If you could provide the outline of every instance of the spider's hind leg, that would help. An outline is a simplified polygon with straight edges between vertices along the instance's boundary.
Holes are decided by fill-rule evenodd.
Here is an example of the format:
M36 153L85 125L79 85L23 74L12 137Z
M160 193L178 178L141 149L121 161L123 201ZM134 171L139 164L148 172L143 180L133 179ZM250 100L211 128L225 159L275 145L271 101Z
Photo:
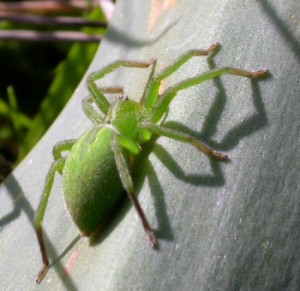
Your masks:
M49 267L49 261L46 249L44 242L42 228L42 224L50 195L56 172L62 173L64 166L66 158L62 156L62 152L66 151L70 151L76 140L67 140L57 143L53 148L53 156L55 161L52 164L47 174L42 195L34 217L34 225L39 245L43 263L43 266L37 277L36 282L39 284L47 272Z
M119 143L117 136L115 136L112 141L112 148L116 164L119 174L123 188L125 189L141 221L146 235L149 243L151 247L157 247L157 241L153 232L150 226L142 208L137 198L135 193L132 179L127 163L126 159L122 151L122 147Z
M182 142L191 144L193 146L209 157L212 157L220 161L224 161L228 159L228 155L213 150L203 143L201 142L189 135L176 130L171 129L148 122L145 122L142 127L154 134L155 134L159 136L163 136Z

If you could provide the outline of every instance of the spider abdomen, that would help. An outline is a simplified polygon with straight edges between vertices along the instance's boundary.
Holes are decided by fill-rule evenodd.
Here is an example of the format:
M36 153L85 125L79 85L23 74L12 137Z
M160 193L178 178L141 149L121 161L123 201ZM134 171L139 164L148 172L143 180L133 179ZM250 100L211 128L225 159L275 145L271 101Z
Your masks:
M75 143L66 160L64 169L62 175L63 185L63 189L66 207L72 218L82 234L89 236L96 230L107 216L116 203L122 195L122 187L111 147L111 141L114 133L109 129L105 127L101 128L93 128L86 133Z

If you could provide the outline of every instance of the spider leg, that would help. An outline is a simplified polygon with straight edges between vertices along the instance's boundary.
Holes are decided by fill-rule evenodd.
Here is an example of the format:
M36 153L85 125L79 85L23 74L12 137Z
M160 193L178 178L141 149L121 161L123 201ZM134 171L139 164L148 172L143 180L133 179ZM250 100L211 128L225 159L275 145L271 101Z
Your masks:
M153 62L153 60L146 62L132 61L120 60L114 62L95 72L90 74L87 79L87 86L90 93L90 94L94 100L98 107L104 115L106 115L108 111L110 105L108 101L104 95L104 93L111 93L104 89L98 88L95 82L120 67L144 68L148 68ZM111 87L109 88L113 88L115 87Z
M186 53L181 56L171 65L167 67L155 77L150 76L150 81L147 83L149 84L146 93L144 93L144 102L146 110L150 111L157 101L159 94L159 88L162 80L167 78L177 70L183 65L190 59L195 56L208 56L214 53L218 50L219 44L217 43L213 43L208 49L204 50L190 50Z
M195 86L201 83L221 76L225 74L236 75L249 78L260 78L265 76L269 72L266 70L248 71L240 69L229 67L222 67L224 68L215 69L199 75L195 77L189 78L179 82L173 86L167 89L157 102L151 116L151 121L155 123L159 121L173 99L179 91L186 89L190 87Z
M86 96L82 101L82 108L85 114L91 121L94 125L99 125L104 123L104 118L99 113L93 106L94 100L92 96Z
M122 151L122 147L120 145L118 141L117 136L115 136L112 141L112 148L117 167L123 187L126 191L136 210L141 221L143 225L144 230L147 236L149 244L153 247L155 247L157 243L156 239L152 231L141 206L138 201L138 200L134 191L133 183L127 163L126 159Z
M43 220L51 190L54 181L55 173L57 172L61 172L64 165L65 157L54 162L50 168L48 173L46 177L43 193L34 217L34 225L41 253L43 263L43 267L39 273L35 282L40 283L43 278L48 270L49 266L49 262L43 237L41 224Z
M77 140L78 139L67 139L69 140L64 140L59 142L55 144L52 150L52 153L55 161L57 161L63 158L61 154L61 153L66 151L70 151L72 147Z
M221 161L227 160L228 156L219 152L213 150L201 142L189 135L181 132L151 123L147 122L146 122L142 124L142 128L143 128L151 132L156 135L160 136L164 136L181 142L188 143L195 147L199 150L206 155L214 158Z
M82 101L82 108L86 116L91 120L94 125L100 125L104 123L104 119L100 112L96 110L96 109L93 105L94 102L95 104L95 99L91 96L86 96ZM123 87L100 87L99 90L100 91L104 94L104 93L111 94L124 94L124 90Z
M55 173L57 172L62 173L63 168L65 163L66 157L62 157L61 152L70 150L76 140L68 140L60 142L53 147L53 155L55 160L52 164L47 174L42 195L34 217L34 225L39 245L43 263L43 266L37 277L36 282L39 284L47 272L49 267L49 261L44 242L42 230L42 226L41 226L45 213L52 187L54 181Z

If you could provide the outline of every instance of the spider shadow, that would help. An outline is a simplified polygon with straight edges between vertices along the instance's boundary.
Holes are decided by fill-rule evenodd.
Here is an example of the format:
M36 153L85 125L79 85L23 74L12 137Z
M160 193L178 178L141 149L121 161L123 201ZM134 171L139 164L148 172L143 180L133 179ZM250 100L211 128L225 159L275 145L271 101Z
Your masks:
M217 129L217 125L221 117L221 115L225 107L226 101L228 98L226 93L221 91L215 95L215 99L204 123L201 131L196 131L191 129L183 123L175 121L167 121L164 126L171 129L175 129L188 134L201 141L207 144L207 145L215 150L228 151L237 146L242 139L253 134L264 127L268 124L267 116L258 85L256 81L252 80L251 81L253 104L256 111L252 116L246 118L237 125L230 129L223 137L221 141L214 140L213 137Z
M270 73L259 80L253 79L250 80L251 86L253 106L255 113L251 116L244 119L239 124L228 130L228 131L224 136L221 141L215 141L213 137L217 131L217 127L219 123L229 97L222 82L221 76L212 80L217 91L214 97L214 99L206 117L201 130L197 131L191 129L187 126L177 121L166 121L163 126L186 133L199 140L206 143L209 146L215 150L226 151L233 149L243 138L251 135L262 128L268 125L268 121L266 112L258 82L268 79L272 77ZM207 58L207 62L210 70L216 69L214 55Z
M216 187L224 185L225 181L220 167L220 163L213 159L209 159L211 165L212 173L206 174L186 174L184 170L162 145L155 143L152 152L156 157L169 171L176 179L186 182L186 183L198 186L211 186ZM157 219L158 227L154 231L158 239L162 240L173 241L174 237L169 218L167 214L167 205L164 198L164 191L159 181L159 176L150 161L149 161L144 164L144 179L147 177L149 184L150 192L154 202L155 215ZM143 178L138 180L143 181ZM143 171L139 172L143 174Z
M251 135L255 132L266 126L268 122L265 108L257 81L252 79L251 84L253 105L255 112L253 115L245 119L226 133L220 142L214 141L213 137L217 130L217 126L220 120L222 114L225 108L228 97L224 86L220 77L213 80L215 86L217 90L215 97L204 123L201 131L195 131L178 122L166 121L164 126L186 133L199 140L203 141L215 150L227 151L233 148L244 138ZM160 145L154 142L151 148L151 150L164 166L178 179L190 184L199 186L222 187L225 183L225 179L220 166L220 162L210 157L211 173L206 175L190 174L186 174L171 155ZM153 197L159 228L154 231L159 239L173 240L173 236L166 210L166 204L163 198L163 190L159 182L158 176L150 162L147 162L145 168L147 173L138 180L143 181L147 175L151 194ZM207 59L210 71L216 67L213 56ZM269 75L263 79L269 78ZM143 173L140 169L138 172Z
M244 138L251 135L268 125L267 115L258 83L258 80L251 79L251 87L254 112L251 116L244 119L239 124L228 130L221 141L215 141L213 137L217 131L217 127L219 123L227 102L228 96L221 77L212 80L217 91L201 130L197 131L191 129L185 125L179 122L167 121L163 124L166 127L181 131L190 135L198 140L203 141L215 150L226 151L233 149ZM206 175L190 174L187 175L169 153L160 145L156 144L153 149L155 155L176 178L192 185L216 187L222 187L225 183L225 179L220 166L220 162L210 157L211 173ZM154 195L156 214L160 226L156 231L157 237L171 240L173 237L169 221L166 212L166 206L163 198L163 190L159 184L158 177L152 166L148 166L149 182L152 195L157 193L157 188L160 195ZM216 68L213 55L207 59L208 65L210 70ZM269 74L262 79L267 79L272 76Z
M8 193L9 193L13 206L11 211L0 218L0 228L11 223L13 221L19 218L23 210L25 212L27 217L31 221L33 220L34 212L34 211L29 202L25 197L23 193L22 189L16 178L14 176L12 172L3 182L4 183L0 186L4 188L6 188Z

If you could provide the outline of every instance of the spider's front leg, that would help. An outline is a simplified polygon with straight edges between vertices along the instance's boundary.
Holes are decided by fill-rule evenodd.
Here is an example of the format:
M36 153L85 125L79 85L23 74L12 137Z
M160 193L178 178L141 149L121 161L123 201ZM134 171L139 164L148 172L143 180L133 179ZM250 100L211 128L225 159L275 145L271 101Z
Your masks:
M55 160L52 164L47 174L42 195L34 217L34 225L39 245L43 263L43 267L39 273L36 282L39 284L47 272L49 267L49 261L43 237L42 228L41 226L45 213L52 187L54 181L55 173L58 172L61 174L63 169L66 158L60 154L64 151L69 151L72 147L75 141L76 140L67 140L56 144L53 148L53 155Z
M86 116L91 120L94 125L100 125L104 123L104 119L102 115L101 115L99 111L97 111L93 105L94 102L95 104L95 98L92 96L86 96L82 101L82 108ZM98 88L98 91L103 94L124 94L124 89L121 87L116 87L118 86L114 87L102 87ZM105 99L104 95L103 96Z
M181 56L171 65L167 67L155 77L152 78L153 72L149 79L148 85L144 93L143 100L144 105L146 110L151 111L153 106L155 105L158 99L160 86L162 81L167 78L176 71L188 61L193 57L198 56L208 56L212 55L218 51L219 45L218 43L213 43L208 49L202 50L190 50L186 53Z
M269 71L264 69L255 71L248 71L231 67L222 67L222 68L211 70L205 73L199 75L195 77L189 78L179 82L173 86L165 90L163 94L157 102L153 111L152 112L151 121L155 123L159 121L162 117L166 111L169 105L178 92L197 85L205 81L211 80L226 74L235 75L246 77L252 79L265 77Z
M98 107L105 116L109 109L110 105L108 101L104 95L104 93L118 93L119 87L98 88L95 82L120 67L143 68L147 68L154 63L154 59L148 62L130 61L123 60L119 60L114 62L95 72L90 74L87 79L87 86L89 91L91 95Z

